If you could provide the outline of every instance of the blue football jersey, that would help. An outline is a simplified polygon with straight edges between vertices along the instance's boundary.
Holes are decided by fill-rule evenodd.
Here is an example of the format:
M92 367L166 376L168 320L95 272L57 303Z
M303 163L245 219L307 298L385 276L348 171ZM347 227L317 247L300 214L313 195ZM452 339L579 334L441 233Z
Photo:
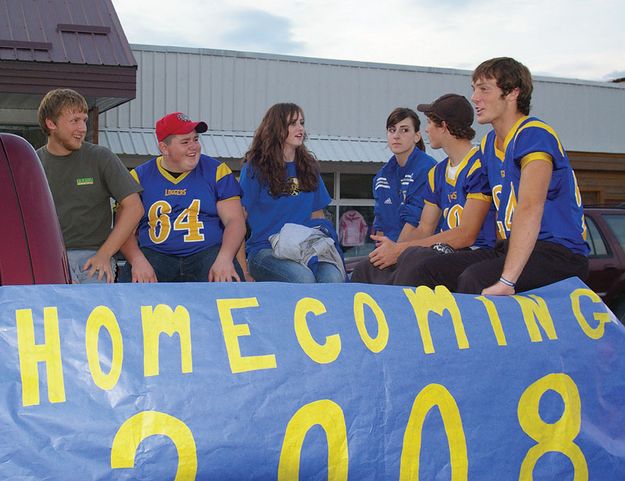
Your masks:
M480 150L474 146L467 154L459 165L453 178L449 176L449 158L444 160L431 169L428 175L427 188L424 197L424 201L438 207L442 210L442 218L439 230L444 231L457 227L460 223L464 206L469 197L491 202L488 182L480 175L481 162L480 157ZM475 243L474 247L492 247L495 242L495 210L492 203Z
M589 247L585 241L586 233L581 197L575 176L566 153L555 131L548 125L536 118L526 116L519 119L504 139L503 151L497 149L495 143L495 132L491 131L482 142L483 158L497 211L497 222L498 236L503 239L509 238L515 208L517 204L521 172L522 167L535 160L551 162L553 169L544 208L538 240L554 242L562 245L579 254L588 255Z
M199 162L194 169L175 178L161 166L162 157L154 158L130 172L144 189L141 195L145 212L138 229L139 245L168 255L186 256L200 251L212 246L221 244L223 235L223 226L217 212L216 202L233 198L240 198L241 192L239 184L228 166L208 156L201 155Z

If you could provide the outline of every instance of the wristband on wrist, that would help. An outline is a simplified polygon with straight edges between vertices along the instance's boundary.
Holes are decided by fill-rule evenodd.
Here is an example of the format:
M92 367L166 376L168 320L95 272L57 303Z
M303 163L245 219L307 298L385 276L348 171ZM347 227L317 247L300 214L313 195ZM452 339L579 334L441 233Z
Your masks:
M432 249L442 253L443 254L450 254L455 252L455 250L450 245L443 243L436 243L431 246Z
M510 287L515 288L515 283L508 280L501 276L498 281L505 285Z

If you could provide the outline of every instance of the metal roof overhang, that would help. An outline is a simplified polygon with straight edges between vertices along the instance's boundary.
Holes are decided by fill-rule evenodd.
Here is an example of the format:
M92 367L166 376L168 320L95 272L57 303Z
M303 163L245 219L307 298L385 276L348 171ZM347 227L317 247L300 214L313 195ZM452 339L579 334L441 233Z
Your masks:
M386 162L390 155L385 138L366 138L344 137L310 134L307 139L306 145L315 155L320 162L369 162L381 163ZM101 129L99 143L107 147L118 155L150 157L160 155L155 134L153 129ZM200 135L200 141L202 145L202 152L213 157L224 159L241 159L249 148L253 137L253 132L235 131L209 131ZM441 156L437 154L436 159L441 160Z

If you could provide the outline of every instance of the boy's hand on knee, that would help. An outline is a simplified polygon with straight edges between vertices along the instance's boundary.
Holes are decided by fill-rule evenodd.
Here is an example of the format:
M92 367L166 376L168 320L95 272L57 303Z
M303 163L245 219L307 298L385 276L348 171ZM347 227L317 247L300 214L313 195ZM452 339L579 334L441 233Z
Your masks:
M132 264L132 268L131 270L133 283L154 283L158 282L158 280L154 270L149 261L143 256L135 258Z
M370 262L377 268L382 269L395 265L400 253L397 248L397 243L384 236L371 235L371 237L376 243L376 248L369 255Z
M232 260L223 259L219 254L209 271L208 278L208 282L232 282L233 280L240 282L240 278L235 269Z
M97 279L101 281L104 278L106 278L106 282L110 283L114 282L114 275L111 266L111 257L99 251L97 251L95 255L87 260L82 268L83 271L87 271L87 276L90 278L97 274Z

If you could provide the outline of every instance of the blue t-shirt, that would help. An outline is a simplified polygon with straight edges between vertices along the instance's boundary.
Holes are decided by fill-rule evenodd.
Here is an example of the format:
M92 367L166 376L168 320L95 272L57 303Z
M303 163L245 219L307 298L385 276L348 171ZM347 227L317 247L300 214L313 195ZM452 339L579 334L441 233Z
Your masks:
M460 223L463 209L467 199L473 198L485 201L490 203L490 208L473 247L493 247L496 239L495 222L495 208L491 201L488 183L480 174L480 150L475 146L467 154L458 166L455 177L451 178L448 174L449 162L448 158L441 162L431 169L428 175L428 181L424 197L425 202L436 206L442 210L442 220L439 230L444 231L456 228ZM470 187L474 193L468 192Z
M247 162L243 165L240 176L240 184L243 191L242 203L247 212L247 220L251 233L246 245L248 255L252 255L262 249L271 248L268 238L279 231L287 223L309 225L312 212L325 208L332 200L320 176L318 180L318 188L312 192L300 191L295 162L286 162L288 191L274 198L269 192L268 185L262 185L254 169Z
M500 238L505 239L509 237L518 196L522 167L533 161L550 161L553 169L545 203L538 240L558 243L579 254L588 256L589 246L585 241L586 231L581 198L576 179L568 158L555 131L548 125L536 118L527 116L520 118L503 140L503 151L496 149L494 130L490 132L482 141L482 154L483 172L488 178L497 212L497 231Z
M131 173L143 188L141 196L145 212L139 224L139 245L168 255L187 256L221 243L224 229L217 212L216 202L229 199L239 199L241 194L240 186L227 164L202 154L198 163L193 170L174 177L161 166L162 157L155 158L137 167Z
M423 197L425 192L428 172L436 164L435 160L416 146L404 166L398 164L395 156L391 157L375 176L373 182L373 195L375 202L374 211L375 215L373 227L375 231L382 231L386 237L396 241L405 223L418 227L423 207Z

